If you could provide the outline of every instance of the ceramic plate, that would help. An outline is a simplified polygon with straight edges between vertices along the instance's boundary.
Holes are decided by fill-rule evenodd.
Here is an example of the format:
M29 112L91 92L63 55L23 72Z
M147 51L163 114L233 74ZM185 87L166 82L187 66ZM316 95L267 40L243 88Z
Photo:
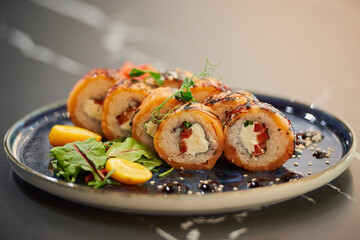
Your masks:
M256 94L259 100L272 104L284 113L293 122L296 132L320 130L322 134L322 140L314 146L309 146L300 153L292 158L278 170L267 172L249 172L229 163L223 158L219 159L213 170L200 170L196 171L182 170L176 170L162 179L157 175L169 169L168 164L163 164L159 172L154 174L153 178L145 184L131 186L123 184L122 186L94 189L82 183L68 183L54 176L49 166L48 154L51 147L48 141L48 135L52 126L56 124L71 124L66 111L65 101L46 106L31 113L16 123L10 128L5 137L4 146L13 170L27 182L45 191L71 201L102 208L120 211L154 214L176 215L193 214L209 214L229 212L247 208L276 203L298 196L315 189L329 182L338 176L347 168L355 150L356 142L353 132L349 126L337 118L318 109L295 102L275 97ZM316 148L327 151L327 157L319 159L312 155Z

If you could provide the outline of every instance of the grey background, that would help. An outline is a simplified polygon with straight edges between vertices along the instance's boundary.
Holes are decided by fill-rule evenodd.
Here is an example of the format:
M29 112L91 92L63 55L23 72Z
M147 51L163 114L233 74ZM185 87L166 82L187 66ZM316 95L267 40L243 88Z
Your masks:
M1 116L0 135L4 136L7 129L17 120L38 107L66 98L74 83L89 70L96 67L119 67L126 59L139 63L150 62L162 69L181 67L195 72L202 71L206 58L215 63L221 60L221 64L214 73L230 86L282 97L314 105L344 119L352 126L359 137L360 133L359 93L360 84L360 2L355 0L335 1L128 1L13 0L0 2L0 104ZM105 211L83 206L57 198L33 187L16 176L5 159L3 150L1 150L0 167L0 239L165 239L157 230L162 229L175 239L191 239L191 229L198 229L201 239L227 239L232 231L244 228L248 230L237 239L358 239L359 232L360 204L356 199L360 199L360 154L356 153L349 169L328 185L302 196L280 204L241 212L241 222L238 215L228 214L213 217L225 217L224 221L215 224L197 223L189 230L182 229L180 224L194 218L188 217L143 216Z

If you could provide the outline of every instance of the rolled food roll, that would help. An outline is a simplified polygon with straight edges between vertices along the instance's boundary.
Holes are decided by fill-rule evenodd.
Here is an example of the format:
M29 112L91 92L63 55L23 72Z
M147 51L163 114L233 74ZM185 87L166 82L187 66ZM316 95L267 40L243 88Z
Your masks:
M158 70L152 66L153 65L148 63L137 65L130 61L126 61L123 65L116 70L117 74L118 74L120 79L122 80L131 78L130 75L131 71L135 68L141 70L156 72L158 72ZM145 74L138 77L134 77L133 79L140 80L144 80L144 79L149 77L151 75L148 73Z
M87 73L85 76L76 83L71 91L67 100L67 108L70 118L74 124L76 126L84 128L102 134L101 121L102 111L103 107L102 104L107 94L109 89L115 85L119 78L115 71L111 69L97 68Z
M141 80L127 79L122 81L117 84L110 90L105 99L103 105L103 111L101 124L104 135L108 140L121 137L127 137L131 136L131 127L130 123L133 116L135 112L143 100L150 92L154 88Z
M132 137L136 140L148 146L154 150L153 137L155 133L158 126L156 120L160 120L164 114L171 113L173 107L181 103L181 102L174 97L169 99L163 106L160 111L152 111L163 103L170 97L175 93L175 89L167 87L160 87L153 90L143 101L135 113L132 120ZM151 121L152 117L157 118L155 121Z
M240 105L244 104L251 101L258 101L256 97L252 93L245 91L241 90L237 90L235 91L229 91L221 92L215 95L206 98L203 102L205 105L211 107L217 115L221 121L221 122L225 122L225 120L228 114L233 110Z
M223 83L218 79L209 77L205 77L207 78L195 79L194 84L190 89L195 99L199 102L203 102L204 99L210 96L226 91L231 90L230 88Z
M227 119L224 127L225 145L224 152L227 159L231 162L238 166L251 171L266 171L275 170L283 164L293 155L295 147L295 135L293 127L290 121L278 110L269 104L260 102L249 102L233 110Z
M185 77L188 77L189 79L193 77L193 73L178 68L174 70L170 70L162 73L162 75L164 82L162 86L163 87L168 87L175 88L179 89L181 86Z
M174 112L162 121L159 125L154 137L154 146L160 157L166 161L170 165L176 169L212 169L218 159L222 153L224 145L224 140L222 124L211 108L200 103L190 102L175 107Z

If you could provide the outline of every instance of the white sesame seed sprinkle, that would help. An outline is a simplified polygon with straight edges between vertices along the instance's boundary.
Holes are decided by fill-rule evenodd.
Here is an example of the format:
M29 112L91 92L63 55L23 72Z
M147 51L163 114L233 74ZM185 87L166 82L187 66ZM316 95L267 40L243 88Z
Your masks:
M296 161L294 164L294 166L298 166L299 165Z
M313 173L309 171L308 174L309 175L311 175Z
M330 164L330 162L328 161L325 162L326 164Z
M164 186L160 185L158 185L157 188L158 190L162 190Z
M312 166L312 163L310 162L307 164L310 166Z

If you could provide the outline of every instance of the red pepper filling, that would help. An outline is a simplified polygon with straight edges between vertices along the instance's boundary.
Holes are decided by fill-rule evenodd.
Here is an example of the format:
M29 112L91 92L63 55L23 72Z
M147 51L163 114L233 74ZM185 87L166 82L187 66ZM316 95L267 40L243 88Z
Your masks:
M187 129L186 128L184 122L181 127L182 127L182 130L180 134L180 140L179 138L180 148L180 152L179 156L180 155L186 152L187 150L187 146L185 141L182 140L189 138L192 134L192 130L191 128Z
M117 116L118 123L120 126L129 121L133 116L139 105L135 105L137 106L130 107L122 113L121 114Z
M266 146L266 141L269 137L267 133L266 132L267 128L264 124L256 122L254 124L254 132L258 132L257 138L258 144L256 145L254 145L254 152L251 154L254 156L259 156L263 154L264 154L264 152L263 150Z
M94 104L97 104L98 106L97 112L98 111L100 111L100 109L103 105L104 99L93 99Z

